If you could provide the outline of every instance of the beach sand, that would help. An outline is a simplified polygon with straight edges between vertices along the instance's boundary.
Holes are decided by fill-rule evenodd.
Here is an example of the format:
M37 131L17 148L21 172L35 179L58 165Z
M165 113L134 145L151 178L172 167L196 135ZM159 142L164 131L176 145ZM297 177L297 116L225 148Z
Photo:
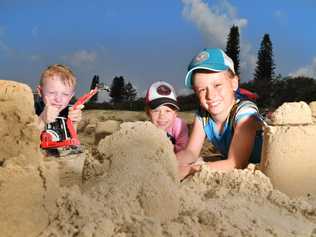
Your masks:
M212 170L203 165L202 171L180 183L177 178L176 160L171 143L163 132L148 122L145 113L120 111L85 111L83 120L79 127L79 134L85 153L58 158L44 157L39 148L39 132L34 125L35 119L31 89L24 84L0 80L0 133L1 137L0 174L0 236L77 236L81 237L104 236L122 237L137 236L164 236L168 237L185 236L316 236L316 214L315 189L302 179L303 174L315 183L310 169L305 169L296 163L311 162L316 153L303 150L314 149L311 142L306 140L306 135L315 140L312 121L303 124L295 119L278 119L266 129L265 136L269 137L265 145L265 162L261 167L262 171L250 164L247 169L224 172ZM302 186L299 193L285 185L287 179L297 187ZM192 115L185 115L188 122L192 121ZM302 105L303 110L309 111L304 104ZM298 151L293 147L300 147ZM280 176L275 175L280 171Z

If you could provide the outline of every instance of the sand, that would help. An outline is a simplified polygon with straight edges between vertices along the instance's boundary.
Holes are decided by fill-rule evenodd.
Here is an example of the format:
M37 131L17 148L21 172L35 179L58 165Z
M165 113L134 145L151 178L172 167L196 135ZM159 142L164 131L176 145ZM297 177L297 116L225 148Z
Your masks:
M203 167L202 171L180 183L177 178L175 155L173 153L172 145L163 132L148 122L144 113L104 111L88 111L84 113L84 120L80 126L80 136L86 151L80 155L60 158L44 157L38 147L39 141L39 133L32 123L35 119L31 91L26 85L8 81L0 81L0 113L2 142L1 147L0 180L0 236L78 236L82 237L103 236L123 237L132 236L164 236L168 237L185 236L316 236L316 205L313 190L307 195L288 196L285 192L275 188L268 176L251 165L246 170L235 170L228 172L220 172ZM271 147L280 135L279 143L284 153L272 153L268 158L272 163L277 162L276 155L281 156L284 164L288 163L286 153L294 144L288 143L288 149L280 142L287 137L284 131L272 135ZM293 135L297 133L300 138L305 138L303 134L311 132L307 126L301 134L293 129ZM310 145L302 140L305 145L301 149L309 149ZM290 174L295 174L302 168L298 168ZM305 153L299 153L305 159Z
M312 112L309 106L303 102L295 102L293 103L286 103L279 107L272 117L272 124L265 129L264 135L263 156L263 160L261 164L261 170L268 176L275 187L280 190L293 197L300 196L316 195L316 175L315 171L316 167L316 123L313 123Z

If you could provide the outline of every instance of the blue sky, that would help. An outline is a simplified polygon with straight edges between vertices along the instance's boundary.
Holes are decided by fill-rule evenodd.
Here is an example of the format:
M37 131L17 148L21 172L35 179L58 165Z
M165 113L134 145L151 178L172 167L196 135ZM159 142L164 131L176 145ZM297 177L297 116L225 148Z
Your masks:
M110 84L115 76L124 76L126 82L130 81L137 88L139 96L143 96L146 89L153 81L164 80L173 84L179 94L185 93L184 80L187 65L196 53L206 47L221 47L225 49L227 36L231 25L239 25L241 45L241 80L246 81L252 78L260 43L264 34L269 32L272 43L277 74L288 75L302 75L316 77L316 36L315 21L316 1L308 0L271 0L261 1L213 0L209 1L195 0L163 0L105 1L97 0L93 1L71 0L56 1L48 0L0 0L0 78L24 82L35 88L42 70L50 64L64 63L70 66L76 74L79 82L77 97L89 90L91 80L94 74L98 74L103 82Z

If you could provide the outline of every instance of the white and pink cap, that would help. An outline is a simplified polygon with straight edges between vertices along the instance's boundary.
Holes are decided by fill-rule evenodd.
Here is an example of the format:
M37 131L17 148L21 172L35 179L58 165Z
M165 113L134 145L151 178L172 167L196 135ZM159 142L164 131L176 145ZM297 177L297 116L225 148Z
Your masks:
M151 109L155 109L160 106L163 105L170 105L174 107L178 110L180 109L178 104L177 101L176 94L174 88L168 83L164 81L159 81L152 84L147 91L146 98L146 103Z

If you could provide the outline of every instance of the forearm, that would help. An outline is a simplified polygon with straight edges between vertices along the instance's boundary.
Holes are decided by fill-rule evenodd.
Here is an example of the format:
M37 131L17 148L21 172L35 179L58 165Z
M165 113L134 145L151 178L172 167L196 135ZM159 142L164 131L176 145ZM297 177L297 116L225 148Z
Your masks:
M35 116L37 117L35 121L36 122L36 126L40 131L40 132L44 130L45 128L45 123L41 116Z
M198 155L197 157L194 153L187 149L185 149L181 151L176 154L176 158L177 158L179 166L180 165L188 165L194 162L198 159Z
M231 170L235 168L241 168L243 167L238 167L238 166L233 160L229 159L225 160L221 160L212 162L207 162L207 166L212 169L221 170Z

